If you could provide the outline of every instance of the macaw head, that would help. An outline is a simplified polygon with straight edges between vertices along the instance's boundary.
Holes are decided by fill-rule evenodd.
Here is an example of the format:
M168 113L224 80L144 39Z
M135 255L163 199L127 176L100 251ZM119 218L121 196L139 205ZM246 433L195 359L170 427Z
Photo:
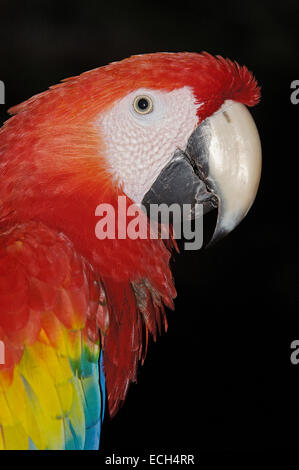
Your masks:
M149 208L151 204L190 204L193 212L195 203L202 203L204 213L218 206L218 219L213 241L232 230L246 214L254 200L260 179L261 167L261 148L258 133L253 120L245 105L252 106L258 102L259 90L255 80L247 69L220 57L215 58L208 54L176 54L155 54L133 57L117 65L116 87L120 86L123 77L130 78L128 86L123 88L115 101L98 115L95 121L105 145L105 155L113 178L123 186L124 191L132 200Z
M259 137L253 120L246 107L255 105L259 99L259 89L255 80L247 68L229 60L203 53L156 53L131 57L69 79L11 109L13 116L1 130L2 166L5 176L0 195L6 214L15 214L16 219L37 218L62 230L83 246L92 246L87 228L94 238L94 209L100 202L109 202L115 195L124 194L132 201L147 206L154 203L203 204L204 213L217 206L219 213L214 238L231 231L247 213L256 195L261 171L261 151Z

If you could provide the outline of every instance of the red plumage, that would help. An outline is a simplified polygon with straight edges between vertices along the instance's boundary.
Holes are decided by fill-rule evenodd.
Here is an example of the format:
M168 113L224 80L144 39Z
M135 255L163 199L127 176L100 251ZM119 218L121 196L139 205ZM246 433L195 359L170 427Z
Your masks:
M201 55L190 53L168 54L164 53L132 57L121 62L87 72L57 85L10 110L14 116L8 120L0 131L0 170L1 178L0 199L1 240L21 231L24 223L39 223L39 236L44 237L50 263L42 256L43 269L37 281L31 283L30 288L36 293L30 297L35 302L42 302L49 307L53 297L51 289L52 281L67 278L68 256L75 259L79 257L102 288L96 288L100 306L97 312L97 324L101 331L104 344L104 364L110 414L114 414L125 396L129 382L135 380L138 361L144 357L149 332L155 337L165 319L163 304L172 308L172 300L176 295L169 266L171 246L166 247L163 241L150 239L98 240L94 233L96 222L95 209L100 202L110 203L117 209L117 196L124 194L111 178L105 162L103 144L93 124L96 116L138 86L168 91L185 86L192 86L197 100L204 103L198 110L199 122L217 110L226 99L234 99L250 106L259 100L259 90L255 80L247 68L220 57L215 58L206 53ZM5 292L10 293L0 298L14 314L5 318L1 327L4 333L20 331L33 338L37 330L28 326L37 322L28 314L27 289L21 271L26 268L35 277L35 258L44 245L39 241L35 249L31 241L18 262L18 273L11 258L5 262L6 251L16 249L13 244L5 245L0 254L5 272ZM78 311L84 311L84 298L74 295L73 301L78 303ZM69 322L65 308L61 308L61 321ZM47 237L57 240L54 248L46 243ZM20 353L12 352L11 361L18 361ZM60 247L60 237L64 239L64 246ZM43 290L43 282L50 286ZM22 338L21 334L14 337Z

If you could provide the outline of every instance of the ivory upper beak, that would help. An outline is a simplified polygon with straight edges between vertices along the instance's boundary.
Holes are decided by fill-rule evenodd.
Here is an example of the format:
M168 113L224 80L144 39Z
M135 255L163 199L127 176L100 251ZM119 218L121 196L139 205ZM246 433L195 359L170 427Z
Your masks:
M208 148L208 174L207 181L218 199L218 214L217 223L211 243L234 229L245 216L253 203L258 189L261 174L262 156L260 140L258 132L251 114L244 105L233 101L226 101L222 107L214 114L205 120L208 130L209 138L206 144Z

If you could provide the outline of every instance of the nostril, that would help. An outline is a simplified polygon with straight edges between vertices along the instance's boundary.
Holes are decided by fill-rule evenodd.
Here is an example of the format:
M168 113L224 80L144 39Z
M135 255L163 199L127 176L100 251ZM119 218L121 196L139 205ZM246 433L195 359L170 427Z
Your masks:
M223 114L226 119L226 120L229 124L231 121L230 117L226 111L224 111Z

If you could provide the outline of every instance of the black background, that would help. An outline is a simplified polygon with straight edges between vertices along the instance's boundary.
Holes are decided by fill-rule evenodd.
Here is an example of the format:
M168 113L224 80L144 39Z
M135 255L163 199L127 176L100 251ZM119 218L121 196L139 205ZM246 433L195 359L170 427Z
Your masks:
M299 105L290 104L291 82L299 79L298 48L299 7L297 1L286 0L276 3L252 0L247 2L234 1L218 3L200 1L173 3L93 1L30 1L26 2L2 1L0 7L0 78L6 84L6 105L0 107L2 121L7 119L6 109L68 76L138 53L161 51L207 51L237 60L253 71L262 87L262 102L252 110L261 137L263 152L263 174L260 188L255 204L242 224L215 248L198 252L182 253L173 264L178 294L175 312L168 312L169 331L150 347L146 362L139 372L138 385L131 386L126 403L114 419L103 426L102 448L105 455L114 451L126 455L155 450L161 453L188 450L194 453L205 450L245 450L297 448L299 433L299 367L290 363L290 342L299 339L297 241L298 174L297 170Z

